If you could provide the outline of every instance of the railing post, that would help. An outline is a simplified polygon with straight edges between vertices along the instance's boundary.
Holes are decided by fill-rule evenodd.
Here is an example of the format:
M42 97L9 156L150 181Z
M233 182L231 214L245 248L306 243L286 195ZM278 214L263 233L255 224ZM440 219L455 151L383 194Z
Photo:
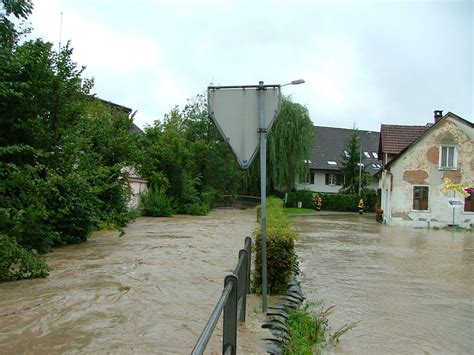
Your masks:
M237 296L238 280L237 276L231 274L226 276L224 283L224 287L230 283L234 283L228 299L226 303L224 308L223 323L223 344L222 353L228 353L227 349L230 347L230 354L234 355L236 354L237 332L237 303L238 299Z
M241 305L240 313L238 313L238 320L241 322L245 322L246 316L246 305L247 285L249 281L247 278L247 268L248 252L244 249L239 250L239 262L242 257L243 261L239 269L237 274L238 278L238 306Z
M245 238L244 247L247 251L247 267L246 265L247 281L246 290L247 294L250 294L250 287L251 279L250 281L251 273L251 249L252 239L248 236Z

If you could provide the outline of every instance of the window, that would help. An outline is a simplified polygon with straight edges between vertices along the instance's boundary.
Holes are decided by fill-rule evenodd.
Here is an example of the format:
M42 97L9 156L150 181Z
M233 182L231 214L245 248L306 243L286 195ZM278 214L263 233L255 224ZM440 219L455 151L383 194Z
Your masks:
M378 159L378 154L375 152L371 152L372 156L376 159Z
M315 174L314 172L310 172L309 175L309 181L307 181L307 183L312 184L314 184L315 178Z
M425 186L414 186L413 191L413 210L421 210L425 211L428 210L428 203L429 187Z
M369 153L370 152L365 152L364 150L364 153L365 157L370 159L371 157Z
M327 173L329 174L326 174L325 184L327 185L336 186L342 186L344 181L344 176L341 174Z
M473 195L474 193L470 193L472 194L468 196L465 198L464 212L474 212L474 197Z
M332 165L336 166L337 164L337 162L335 161L327 161L328 165Z
M439 168L444 169L456 169L457 167L457 156L456 147L454 146L440 146L439 161Z

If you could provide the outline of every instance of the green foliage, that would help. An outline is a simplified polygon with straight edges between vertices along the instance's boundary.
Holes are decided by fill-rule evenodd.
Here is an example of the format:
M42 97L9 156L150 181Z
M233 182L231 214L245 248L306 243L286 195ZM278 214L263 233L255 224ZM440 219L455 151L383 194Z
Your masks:
M82 77L83 68L72 61L72 48L67 44L58 52L54 52L52 44L39 39L19 42L20 34L6 17L1 17L0 28L10 27L9 38L0 33L0 160L0 233L8 238L10 244L3 243L3 247L22 251L26 266L31 251L42 253L49 251L56 244L78 243L86 240L91 231L101 225L123 226L130 218L127 207L130 191L124 170L125 165L133 165L137 155L137 138L130 132L132 118L105 106L89 95L93 81ZM31 2L18 0L3 0L3 5L7 13L25 19L31 11ZM31 276L40 275L32 271Z
M364 200L365 207L365 211L370 212L375 212L377 200L377 194L376 190L368 188L364 188L361 192L361 196Z
M294 102L288 97L282 97L281 110L272 129L268 135L267 146L267 180L268 190L275 193L294 190L298 182L303 180L309 172L308 165L304 162L308 161L312 151L313 143L313 126L306 107ZM243 188L245 193L258 195L260 190L259 167L259 156L257 156L248 170L245 171L243 177Z
M289 341L284 344L283 354L311 354L315 353L314 349L319 345L324 344L325 343L328 320L319 313L312 312L307 305L300 308L290 311L286 324L288 328L289 336Z
M242 172L237 165L228 145L222 138L216 126L209 116L207 109L207 103L204 95L198 95L189 101L182 112L186 129L186 134L192 156L191 176L200 176L199 192L211 187L219 194L236 194L240 188Z
M188 206L187 205L186 211L185 209L186 214L193 215L202 215L200 216L207 215L209 212L209 208L206 204L194 203Z
M51 269L46 264L34 249L30 251L25 249L18 244L14 238L1 234L0 235L0 282L10 281L28 278L41 277L46 277Z
M274 126L271 131L268 137L268 183L271 191L291 191L295 189L296 183L303 180L309 172L306 162L311 155L313 144L313 125L306 107L292 101L290 97L282 97L281 109Z
M370 182L372 177L370 172L366 171L365 164L364 165L365 157L361 151L359 134L354 133L350 138L345 147L345 149L348 153L346 156L345 152L342 156L342 166L341 171L345 178L343 187L340 191L348 193L359 193L359 174L361 177L361 188L365 188ZM358 164L362 164L360 168Z
M0 14L0 50L3 48L9 48L13 47L18 40L19 33L15 27L14 22L8 17L14 16L16 20L25 21L32 11L33 5L31 0L2 0L1 3L6 14ZM4 63L1 59L0 62Z
M358 203L361 197L364 200L365 207L365 211L370 212L375 212L376 195L376 191L371 189L363 189L361 195L356 194L342 193L318 193L322 199L322 210L334 211L349 212L358 212Z
M292 192L288 193L287 207L298 207L298 202L302 202L302 207L305 208L314 208L315 207L313 194L311 191L307 190L299 190Z
M154 187L150 187L146 192L141 195L140 202L140 209L144 216L159 217L167 217L172 215L173 211L170 198L166 194L164 188Z
M269 198L267 201L267 266L268 293L272 294L280 294L286 292L288 285L295 273L298 273L298 267L294 244L297 236L289 218L284 211L283 206L283 201L276 198ZM253 280L253 287L257 292L261 293L261 228L259 227L254 231L256 256L255 261L255 270ZM258 208L257 212L259 216L260 211Z
M157 187L163 191L172 203L173 210L179 213L198 215L208 214L220 194L235 194L238 190L241 178L233 158L226 143L222 141L219 133L209 117L203 95L198 95L194 100L189 100L183 111L175 108L166 116L163 123L155 122L155 126L147 128L142 141L143 151L141 158L140 173L149 179L151 187Z

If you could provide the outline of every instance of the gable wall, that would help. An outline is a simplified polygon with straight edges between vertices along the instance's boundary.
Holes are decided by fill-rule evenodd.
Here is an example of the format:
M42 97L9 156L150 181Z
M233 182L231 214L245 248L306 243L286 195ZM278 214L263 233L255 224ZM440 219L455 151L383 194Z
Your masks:
M428 133L424 138L403 154L391 167L393 185L390 191L388 188L390 207L389 224L427 227L429 222L430 226L438 226L442 227L452 223L453 209L447 206L447 196L441 192L444 177L450 177L454 183L473 183L474 171L473 153L474 149L474 130L449 117L445 121L440 123L433 131ZM455 144L457 148L458 164L458 170L442 170L438 169L439 144ZM413 201L413 189L415 185L429 186L429 194L428 211L416 211L412 209ZM468 228L474 221L474 212L465 212L461 209L455 209L455 223ZM451 191L449 197L453 196Z

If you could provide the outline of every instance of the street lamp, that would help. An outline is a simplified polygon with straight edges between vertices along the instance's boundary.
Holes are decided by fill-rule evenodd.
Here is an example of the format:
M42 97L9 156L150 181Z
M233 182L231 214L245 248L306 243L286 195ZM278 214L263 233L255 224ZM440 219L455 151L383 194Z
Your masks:
M279 86L281 87L291 85L297 85L305 83L305 80L301 79L296 79L298 80L294 80L289 83L287 83Z

